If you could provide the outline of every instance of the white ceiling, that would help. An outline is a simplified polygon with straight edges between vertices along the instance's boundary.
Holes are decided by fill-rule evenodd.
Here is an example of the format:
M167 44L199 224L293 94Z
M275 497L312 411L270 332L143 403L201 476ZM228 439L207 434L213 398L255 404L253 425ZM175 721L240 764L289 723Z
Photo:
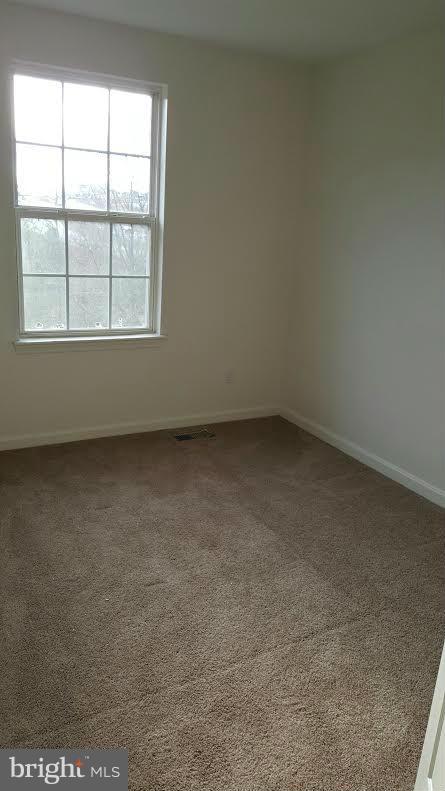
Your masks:
M133 25L148 29L196 37L234 47L297 57L318 58L352 51L418 30L426 29L445 23L445 0L27 0L28 5L40 6Z

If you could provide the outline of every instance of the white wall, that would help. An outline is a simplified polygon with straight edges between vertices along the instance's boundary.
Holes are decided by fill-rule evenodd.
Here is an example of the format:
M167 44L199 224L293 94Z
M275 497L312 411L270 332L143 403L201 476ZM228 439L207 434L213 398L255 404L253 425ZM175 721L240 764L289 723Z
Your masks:
M309 93L311 105L310 122L306 130L305 225L304 253L296 258L294 299L288 353L288 379L286 405L303 417L441 489L445 489L445 362L445 215L444 40L442 32L418 36L342 60L330 62L314 70Z
M9 118L0 112L0 367L1 377L0 442L22 436L133 422L143 425L166 418L279 405L283 366L284 298L295 250L293 198L295 191L290 162L296 160L295 132L298 128L302 70L292 63L272 58L240 54L185 39L17 6L3 8L0 29L0 107L7 107L7 66L13 58L168 83L169 101L166 199L165 270L165 314L168 339L160 349L120 350L17 355L12 345L16 330L16 294L10 154ZM234 382L226 385L225 376L230 370Z
M7 106L7 67L13 58L169 83L169 127L167 157L165 263L165 310L168 338L162 348L17 355L12 345L16 330L16 292L8 115L0 113L0 448L59 432L69 437L107 425L110 432L127 423L142 427L195 415L253 414L281 407L313 429L336 434L350 451L356 446L399 468L433 488L445 490L445 286L444 269L445 217L443 92L444 82L442 33L423 34L355 56L305 68L290 61L238 53L186 39L17 6L3 7L0 29L0 106Z

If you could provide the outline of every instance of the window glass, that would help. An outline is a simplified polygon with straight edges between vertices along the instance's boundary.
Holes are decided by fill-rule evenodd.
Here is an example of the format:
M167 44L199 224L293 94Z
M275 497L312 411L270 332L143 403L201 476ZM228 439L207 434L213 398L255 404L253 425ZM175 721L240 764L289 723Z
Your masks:
M151 214L151 177L154 148L152 141L154 119L160 124L160 104L156 93L126 90L112 84L96 84L76 78L64 79L16 73L13 80L14 103L16 206L21 285L21 331L36 334L102 333L150 328L150 289L152 271L156 264L155 233L157 218Z

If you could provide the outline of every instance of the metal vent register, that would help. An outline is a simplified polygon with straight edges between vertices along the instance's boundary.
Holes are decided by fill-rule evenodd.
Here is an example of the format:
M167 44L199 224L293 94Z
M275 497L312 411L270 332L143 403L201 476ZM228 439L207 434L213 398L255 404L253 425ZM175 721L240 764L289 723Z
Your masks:
M179 430L173 434L174 439L179 442L198 439L210 439L215 437L215 434L206 427L199 427L199 428Z

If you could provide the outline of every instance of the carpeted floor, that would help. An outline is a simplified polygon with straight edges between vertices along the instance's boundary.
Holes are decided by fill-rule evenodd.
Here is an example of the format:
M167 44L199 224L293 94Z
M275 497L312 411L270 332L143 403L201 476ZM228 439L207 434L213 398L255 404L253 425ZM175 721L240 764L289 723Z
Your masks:
M5 620L1 653L0 746L65 747L128 747L130 758L130 789L143 791L412 791L445 631L444 582L445 512L277 417L215 426L215 439L176 443L167 432L0 453L3 569L1 583Z

